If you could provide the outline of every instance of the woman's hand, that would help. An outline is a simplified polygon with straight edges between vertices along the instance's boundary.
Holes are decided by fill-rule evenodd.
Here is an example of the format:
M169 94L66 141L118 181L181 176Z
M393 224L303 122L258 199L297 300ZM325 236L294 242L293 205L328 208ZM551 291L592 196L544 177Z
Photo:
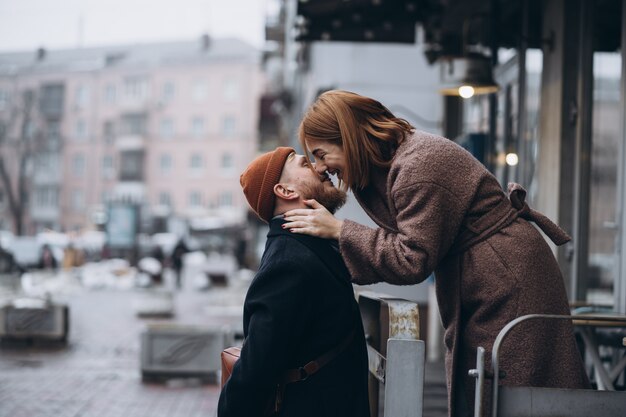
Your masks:
M341 229L343 221L336 218L322 205L313 199L311 200L305 200L304 203L312 209L296 209L285 212L284 217L287 222L282 226L294 233L300 233L323 238L339 240Z

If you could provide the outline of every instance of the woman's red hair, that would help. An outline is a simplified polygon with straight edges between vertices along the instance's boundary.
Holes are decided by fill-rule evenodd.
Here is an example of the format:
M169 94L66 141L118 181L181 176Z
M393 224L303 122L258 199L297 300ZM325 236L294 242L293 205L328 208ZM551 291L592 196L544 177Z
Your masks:
M410 123L403 119L395 117L386 107L376 100L347 91L331 90L320 95L307 111L299 127L299 140L307 156L312 159L306 144L307 140L323 140L331 142L342 147L346 160L343 176L343 183L352 189L364 189L369 183L372 166L389 167L392 157L392 150L396 148L414 128Z

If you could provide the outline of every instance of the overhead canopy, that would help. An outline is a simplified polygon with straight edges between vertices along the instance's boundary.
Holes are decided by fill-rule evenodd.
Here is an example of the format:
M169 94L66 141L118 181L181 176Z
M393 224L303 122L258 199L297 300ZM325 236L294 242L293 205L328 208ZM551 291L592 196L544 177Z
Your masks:
M298 35L296 39L303 41L332 41L410 43L416 43L416 26L422 26L424 35L425 52L429 61L433 62L441 57L462 56L468 46L517 48L523 44L532 48L541 48L553 41L550 34L542 34L542 0L315 0L298 0L297 13L300 17L297 22ZM595 10L595 18L601 20L603 30L594 33L594 48L598 51L611 51L618 47L620 37L619 2L612 0L597 0ZM528 22L526 29L522 30L524 21Z
M297 14L302 18L298 28L300 32L296 40L309 41L325 40L334 41L375 42L410 43L415 43L416 24L424 14L430 1L419 0L299 0Z

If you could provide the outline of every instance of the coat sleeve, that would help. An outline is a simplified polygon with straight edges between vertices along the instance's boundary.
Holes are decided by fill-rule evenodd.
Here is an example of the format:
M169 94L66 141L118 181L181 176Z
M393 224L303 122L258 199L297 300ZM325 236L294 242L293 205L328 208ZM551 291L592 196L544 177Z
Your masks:
M307 278L303 266L292 260L286 260L284 256L257 275L249 289L245 302L246 316L250 316L245 344L242 349L240 358L234 366L231 376L221 392L218 405L218 417L262 416L268 402L273 397L275 387L281 375L288 367L289 356L295 349L307 326L306 318L310 317L311 305L311 293L308 287L312 280Z
M344 221L339 240L341 253L352 276L355 283L364 285L382 281L399 285L406 285L418 283L426 279L449 250L453 243L464 217L464 207L453 192L442 186L432 182L419 182L390 191L397 215L396 219L397 231L367 227L349 220Z

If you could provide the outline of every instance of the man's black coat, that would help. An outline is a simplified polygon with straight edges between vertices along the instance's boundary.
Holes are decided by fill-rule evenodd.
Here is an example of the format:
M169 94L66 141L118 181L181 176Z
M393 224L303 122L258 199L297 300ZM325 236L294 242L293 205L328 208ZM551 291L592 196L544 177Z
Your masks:
M289 384L285 388L284 402L279 417L369 417L367 380L368 376L367 355L362 323L347 270L337 250L331 246L330 241L282 230L283 219L275 219L271 221L264 254L258 271L248 291L244 306L244 330L245 340L240 359L235 365L231 376L221 392L218 408L218 417L262 417L268 398L272 397L278 377L286 370L300 367L338 346L355 329L355 336L349 346L337 357L306 380Z

